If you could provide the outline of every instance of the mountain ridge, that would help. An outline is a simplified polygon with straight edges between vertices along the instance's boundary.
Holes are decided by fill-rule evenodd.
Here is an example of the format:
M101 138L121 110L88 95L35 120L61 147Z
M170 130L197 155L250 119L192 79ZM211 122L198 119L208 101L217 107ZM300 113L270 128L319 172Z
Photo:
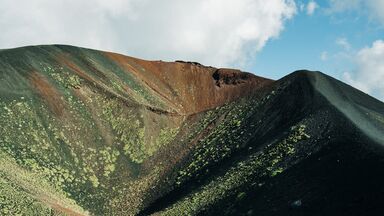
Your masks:
M4 161L41 180L44 186L32 181L21 184L17 179L24 179L16 171L17 180L5 165L0 165L0 189L4 195L0 203L2 213L45 213L92 215L190 215L223 213L227 215L255 215L319 214L318 203L329 206L323 213L329 215L339 215L346 209L373 213L382 209L379 202L372 197L382 197L377 191L384 189L378 182L384 180L381 176L374 179L355 177L369 193L365 195L357 186L357 182L340 177L337 172L344 172L345 176L355 176L350 168L353 163L364 176L372 176L383 167L384 107L383 103L345 84L319 72L298 71L275 81L237 70L208 67L192 62L146 61L113 53L60 45L26 47L0 51L0 153L4 155ZM317 167L318 173L313 173L314 178L298 171L308 170L307 166ZM360 201L337 198L346 194L361 197ZM306 182L301 189L294 181L303 178ZM291 182L295 192L285 187L283 182ZM39 199L37 194L46 194L50 199ZM16 191L17 197L10 198L9 191ZM319 164L329 168L329 176ZM271 191L276 187L283 197ZM338 182L343 180L351 183L344 185ZM326 184L317 179L327 179ZM316 194L323 194L329 201ZM47 193L43 188L51 188ZM29 207L28 202L36 203ZM364 186L369 183L375 187ZM341 167L340 161L346 161Z

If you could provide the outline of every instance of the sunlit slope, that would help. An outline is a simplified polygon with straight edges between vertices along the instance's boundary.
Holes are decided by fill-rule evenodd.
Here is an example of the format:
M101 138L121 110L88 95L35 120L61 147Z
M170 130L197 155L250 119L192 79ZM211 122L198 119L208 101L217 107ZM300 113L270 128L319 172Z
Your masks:
M381 204L384 178L379 174L384 166L383 154L384 108L383 103L339 81L318 72L299 71L274 81L232 69L219 69L190 62L147 61L112 53L67 46L56 45L27 47L0 51L0 214L50 215L54 214L73 215L248 215L339 215L347 211L350 215L384 210Z
M22 169L47 181L52 187L90 212L98 214L111 213L135 213L143 206L146 200L152 200L158 196L151 197L155 184L189 153L191 143L194 135L204 129L201 122L206 114L202 112L245 96L272 81L234 70L220 69L187 63L173 63L145 61L110 53L67 46L36 46L0 51L0 140L1 150L10 160L14 160ZM15 213L26 208L22 202L25 198L23 194L15 198L6 187L2 193L4 200L1 209ZM59 208L41 198L33 191L9 179L3 184L16 184L18 189L31 199L44 203L58 211L65 206ZM2 167L2 173L7 179L6 167ZM45 189L30 182L31 187ZM31 211L40 212L32 204ZM20 201L11 205L15 199Z

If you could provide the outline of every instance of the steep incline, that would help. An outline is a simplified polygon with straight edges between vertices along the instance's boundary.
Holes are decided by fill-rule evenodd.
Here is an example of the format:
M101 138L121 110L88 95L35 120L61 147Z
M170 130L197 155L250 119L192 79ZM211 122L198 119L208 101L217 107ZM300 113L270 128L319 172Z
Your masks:
M383 123L383 103L332 78L318 72L298 71L274 83L260 100L252 104L253 109L247 108L248 114L241 117L240 129L241 138L224 137L224 142L220 141L220 137L206 137L195 157L181 174L192 172L184 180L179 187L154 203L141 214L170 215L186 214L199 215L376 215L384 210L381 201L384 196L383 175L377 175L384 166L384 143L375 139L384 137ZM341 103L353 107L359 102L359 109L364 110L365 118L359 118L360 125L356 125L356 120L342 107L334 105ZM363 125L374 125L378 132L374 138L360 127ZM228 146L232 147L230 156L222 154ZM332 99L326 93L335 90ZM211 142L216 139L220 142ZM202 159L205 163L199 164ZM209 160L209 165L204 164ZM233 131L232 128L225 131Z
M349 119L355 125L365 134L378 143L384 143L384 128L382 124L384 120L382 117L384 114L384 103L381 102L355 89L328 76L318 73L314 73L311 78L311 82L316 90L322 94L326 99Z
M220 69L204 66L197 63L178 61L174 63L159 61L147 61L112 53L106 53L106 56L118 63L121 67L128 71L143 82L144 85L151 89L153 94L160 98L166 104L178 113L187 114L191 114L211 109L233 100L241 96L245 96L259 88L271 82L270 80L237 70L231 69Z
M292 215L374 215L383 211L384 175L379 175L384 167L384 104L377 100L343 83L318 72L298 71L276 81L231 69L219 69L190 62L146 61L117 54L67 46L56 45L28 47L0 51L0 214L50 215L55 214L82 215Z
M199 122L205 115L204 111L246 96L272 81L230 69L218 69L191 63L152 61L146 61L111 53L68 46L57 45L28 47L0 51L0 150L8 155L10 163L14 161L33 175L38 174L43 181L48 181L57 192L74 200L81 206L93 213L111 213L122 212L133 214L144 205L143 199L151 194L154 185L165 172L181 161L194 143L181 140L193 132L203 130ZM1 172L4 178L4 191L15 190L26 191L31 202L39 201L46 203L42 198L27 188L43 188L33 182L15 186L14 180L9 179L8 167L1 165ZM14 197L5 197L1 208L16 214L19 208L23 209L28 204L23 204L26 195L22 191L14 203ZM36 207L35 212L41 211L41 207ZM169 161L170 155L177 156ZM48 194L41 190L38 194ZM167 165L161 164L165 160Z

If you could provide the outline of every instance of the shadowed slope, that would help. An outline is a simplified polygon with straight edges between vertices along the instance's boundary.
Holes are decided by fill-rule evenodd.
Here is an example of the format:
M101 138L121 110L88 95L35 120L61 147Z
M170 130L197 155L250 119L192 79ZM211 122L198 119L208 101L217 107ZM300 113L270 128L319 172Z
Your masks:
M143 214L168 215L188 214L215 215L219 214L232 215L358 215L376 215L384 210L381 204L384 188L381 183L384 177L377 174L384 165L382 158L384 157L383 142L377 141L377 137L384 137L384 130L379 130L374 138L361 129L361 125L373 124L379 129L383 127L381 102L323 74L303 71L292 74L276 82L269 89L270 93L262 97L267 99L253 105L257 107L242 121L242 131L244 135L251 134L247 140L235 139L240 148L233 150L230 157L210 166L198 168L204 172L194 171L190 178L181 185L180 189L170 193L150 206ZM367 117L359 118L360 126L355 125L356 119L344 113L342 108L334 104L343 102L352 106L356 103L360 104L359 108L365 111ZM338 87L343 89L334 93L332 100L324 92L333 90ZM371 113L375 114L375 120L370 117ZM204 160L213 156L209 153ZM199 155L191 163L198 161ZM232 139L224 139L228 143ZM349 98L342 97L343 93ZM220 147L214 151L221 151Z
M295 152L293 157L285 157L284 161L285 171L271 179L260 178L257 174L253 174L252 185L244 184L238 189L239 193L228 196L206 211L201 211L213 215L224 210L226 214L247 215L381 215L384 210L382 203L384 187L382 183L384 178L380 173L384 166L384 155L383 142L379 140L384 136L383 123L384 112L383 103L343 83L321 73L315 72L299 71L288 76L277 82L279 86L286 86L279 103L291 104L287 101L300 101L287 115L294 120L298 112L305 116L303 120L307 126L305 131L310 137L304 142L300 141L295 144ZM366 125L376 127L376 133L373 135ZM297 100L292 96L300 93L303 100ZM280 110L289 110L289 105ZM257 140L253 140L255 144L260 142Z
M383 158L384 104L324 74L304 71L296 72L276 82L236 70L206 67L196 63L180 62L147 61L110 53L74 47L57 45L29 47L0 51L0 153L4 156L0 168L0 201L1 213L54 214L133 215L218 215L284 215L291 214L330 215L369 213L383 210L381 205L384 177L377 175L384 166Z
M384 114L384 104L376 99L369 96L364 93L352 88L351 87L332 78L318 73L314 73L311 78L311 81L317 91L318 91L334 106L341 112L355 125L365 134L378 143L384 143L384 128L382 123L384 122L382 117Z

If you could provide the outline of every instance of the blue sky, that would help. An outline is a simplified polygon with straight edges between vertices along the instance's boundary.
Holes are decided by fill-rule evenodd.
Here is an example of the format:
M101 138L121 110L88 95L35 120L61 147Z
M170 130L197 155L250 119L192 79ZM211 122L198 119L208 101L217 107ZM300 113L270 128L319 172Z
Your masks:
M384 0L192 0L42 0L0 0L0 49L43 44L66 44L116 52L149 60L160 60L172 61L181 59L199 62L206 65L237 68L270 78L278 79L296 70L305 69L322 71L384 101L384 15Z
M305 69L321 71L356 87L382 100L384 99L383 89L384 83L384 51L382 47L376 55L377 59L382 59L382 63L377 64L370 66L370 62L364 63L357 60L362 55L358 55L365 49L371 50L374 43L384 39L384 23L382 17L375 17L373 12L361 1L356 8L344 9L334 12L330 1L323 0L321 1L305 1L297 2L298 11L296 15L285 24L284 29L278 37L269 41L262 50L255 57L254 61L249 65L247 69L254 72L259 75L277 79L287 74L287 72L294 71L300 69ZM315 2L317 6L313 13L308 14L305 7L310 2ZM378 9L384 14L383 0L380 5L377 5ZM368 77L376 77L376 81L370 81ZM300 9L300 5L304 5L304 8ZM348 74L355 77L349 78Z
M247 69L261 75L268 76L277 79L285 75L287 72L299 69L305 69L322 71L339 79L343 79L343 72L354 70L356 66L352 54L367 46L371 46L374 41L384 39L384 26L380 21L366 15L365 12L357 10L334 13L329 12L332 6L328 1L314 1L318 6L312 14L308 15L306 10L299 10L293 19L289 20L286 24L281 34L275 39L271 39L266 45L261 52L259 52L252 63ZM305 5L308 1L299 2Z

